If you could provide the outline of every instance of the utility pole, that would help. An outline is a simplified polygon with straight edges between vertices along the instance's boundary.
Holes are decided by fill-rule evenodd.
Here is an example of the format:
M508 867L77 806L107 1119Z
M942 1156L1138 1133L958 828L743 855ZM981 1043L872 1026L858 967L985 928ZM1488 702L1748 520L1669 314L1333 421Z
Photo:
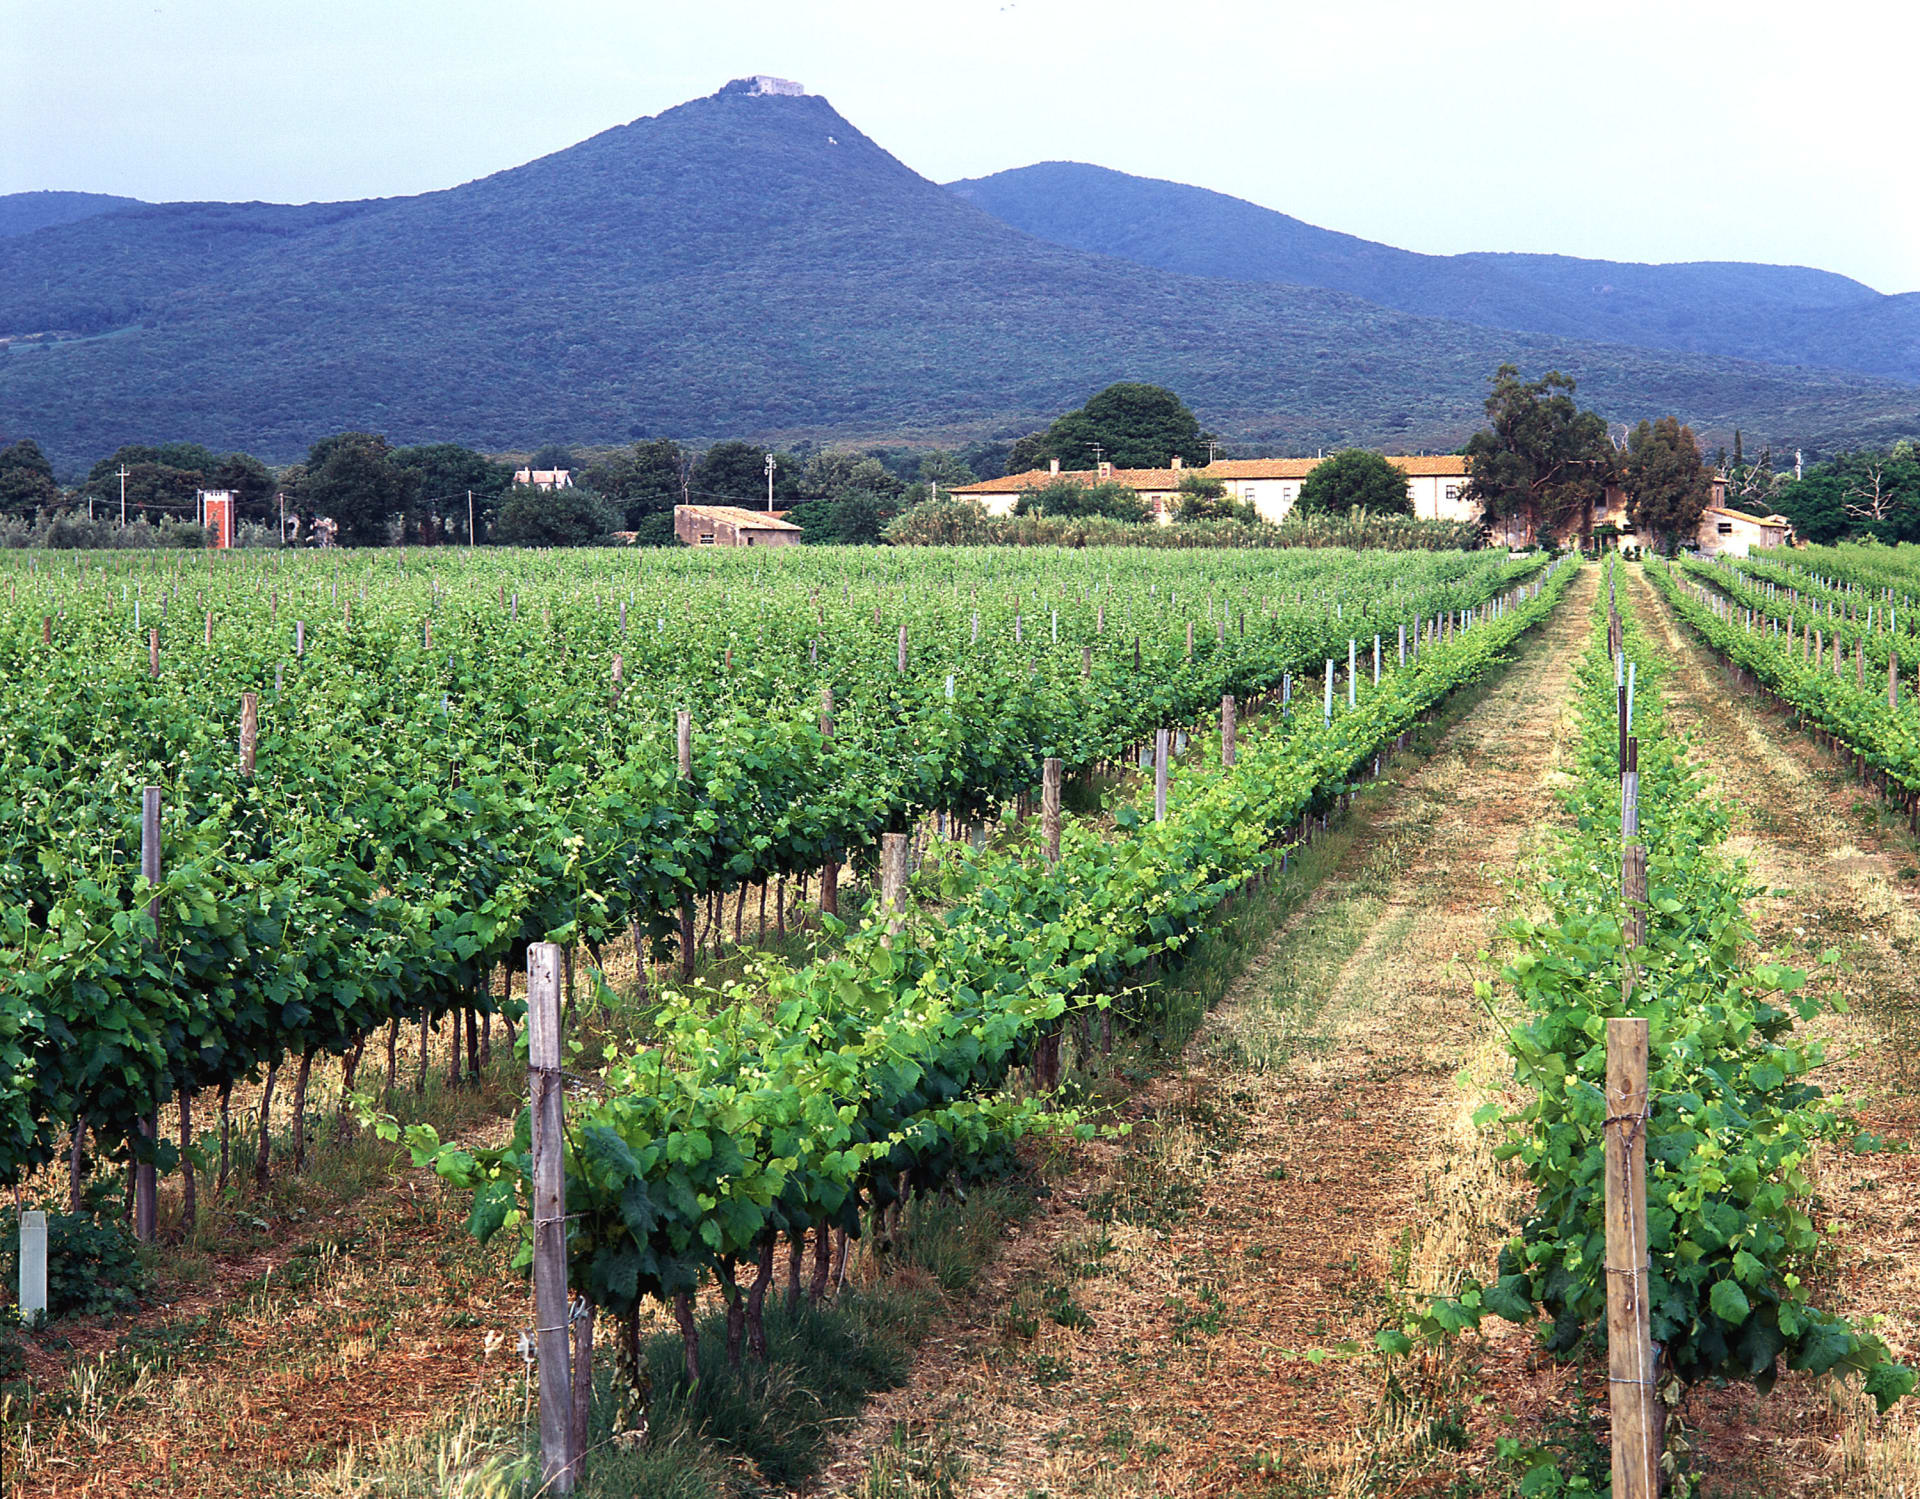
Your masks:
M120 483L120 523L123 529L126 524L126 479L130 476L124 462L118 472L118 476Z
M279 509L279 542L282 547L286 545L285 511L285 498L284 491L279 491L276 496Z
M767 483L767 509L770 513L774 507L774 490L775 460L773 454L770 452L765 455L765 468Z
M476 536L474 518L473 492L469 488L467 492L467 504L469 515L469 545L470 551L476 543Z

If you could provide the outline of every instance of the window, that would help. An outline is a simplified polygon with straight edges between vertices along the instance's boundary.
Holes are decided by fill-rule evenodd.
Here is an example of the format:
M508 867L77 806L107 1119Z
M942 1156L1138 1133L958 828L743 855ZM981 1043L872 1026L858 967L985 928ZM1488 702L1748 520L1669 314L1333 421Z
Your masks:
M1254 502L1257 494L1256 489L1252 486L1248 486L1244 492L1244 499L1250 504Z
M1459 486L1450 484L1445 486L1444 491L1444 496L1445 500L1450 502L1455 501L1459 498Z
M1732 522L1720 522L1717 526L1717 533L1723 535L1728 535L1732 534L1734 528Z
M715 541L715 536L713 532L700 533L699 544L704 545L713 545Z

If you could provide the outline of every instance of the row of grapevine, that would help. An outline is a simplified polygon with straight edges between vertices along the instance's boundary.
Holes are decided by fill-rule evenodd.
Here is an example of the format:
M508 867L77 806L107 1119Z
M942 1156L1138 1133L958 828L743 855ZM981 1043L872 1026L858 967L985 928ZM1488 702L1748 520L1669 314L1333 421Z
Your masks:
M1823 1049L1794 1028L1821 1010L1801 970L1752 960L1753 932L1741 910L1753 887L1744 865L1716 851L1727 830L1726 812L1664 723L1665 663L1647 647L1628 611L1619 656L1610 653L1601 601L1593 643L1577 672L1580 733L1565 808L1568 826L1550 844L1545 915L1510 927L1513 952L1501 974L1523 1008L1507 1044L1526 1102L1509 1114L1489 1103L1479 1121L1505 1130L1501 1154L1520 1163L1536 1191L1530 1214L1500 1254L1498 1281L1434 1303L1415 1326L1382 1335L1383 1346L1406 1349L1410 1335L1456 1332L1490 1313L1521 1323L1550 1318L1549 1347L1562 1353L1605 1338L1607 1285L1603 1151L1607 1120L1605 1020L1620 1015L1646 1016L1651 1029L1650 1112L1644 1123L1652 1337L1667 1379L1740 1379L1768 1389L1782 1369L1858 1372L1883 1410L1914 1388L1915 1373L1893 1361L1883 1343L1814 1304L1811 1273L1822 1248L1810 1162L1817 1147L1853 1141L1858 1127L1815 1083ZM1622 687L1633 664L1638 825L1623 838ZM1620 887L1624 845L1637 841L1645 849L1644 941L1628 942L1634 926Z
M977 820L1037 781L1044 756L1086 768L1234 693L1265 693L1385 630L1392 651L1404 626L1416 655L1529 571L1496 556L1212 558L1130 559L1125 578L1100 559L954 554L885 566L813 556L472 556L204 555L183 563L121 555L14 562L0 628L0 965L19 977L0 998L0 1180L42 1163L81 1121L103 1149L174 1163L175 1149L140 1132L161 1102L268 1072L284 1057L353 1056L376 1029L492 1005L488 977L532 940L603 942L629 928L662 942L691 900L866 855L879 834L934 812ZM163 878L155 889L139 876L139 810L145 786L162 789ZM246 693L258 701L252 768L234 752ZM680 713L693 721L683 772L674 739Z
M1697 564L1684 569L1650 562L1648 575L1675 611L1723 657L1855 758L1862 773L1880 779L1882 789L1915 812L1920 809L1920 680L1911 692L1903 691L1903 668L1910 656L1920 671L1920 644L1870 630L1863 619L1852 629L1803 602L1766 598L1735 574Z
M1084 1120L1049 1097L1010 1085L1074 1013L1108 1009L1147 960L1177 949L1226 899L1271 869L1300 819L1342 793L1371 760L1450 690L1485 673L1513 640L1552 610L1572 573L1570 566L1494 602L1477 626L1454 635L1359 695L1352 711L1276 716L1249 727L1234 765L1190 768L1163 820L1155 817L1150 789L1120 806L1110 834L1097 821L1069 819L1054 862L1030 838L999 848L952 847L926 876L929 908L853 930L840 951L795 969L773 963L715 1003L669 994L650 1045L608 1057L593 1089L569 1101L564 1146L566 1242L571 1284L591 1304L631 1324L649 1298L672 1305L687 1341L690 1374L697 1374L692 1297L709 1276L723 1288L744 1337L755 1342L782 1235L790 1245L789 1297L798 1296L803 1244L809 1235L822 1272L829 1231L858 1235L864 1213L998 1169L1014 1141L1033 1128L1089 1130ZM445 1144L426 1126L408 1134L418 1159L474 1193L470 1227L482 1238L529 1222L530 1122L524 1114L510 1144L486 1151Z

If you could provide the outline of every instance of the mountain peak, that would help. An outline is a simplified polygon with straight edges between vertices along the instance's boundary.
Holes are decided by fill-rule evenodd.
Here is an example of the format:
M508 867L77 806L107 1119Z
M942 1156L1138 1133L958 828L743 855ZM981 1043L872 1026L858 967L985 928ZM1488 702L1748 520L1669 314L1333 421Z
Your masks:
M731 81L718 91L716 96L739 94L752 96L807 97L807 89L799 82L770 75L752 75Z

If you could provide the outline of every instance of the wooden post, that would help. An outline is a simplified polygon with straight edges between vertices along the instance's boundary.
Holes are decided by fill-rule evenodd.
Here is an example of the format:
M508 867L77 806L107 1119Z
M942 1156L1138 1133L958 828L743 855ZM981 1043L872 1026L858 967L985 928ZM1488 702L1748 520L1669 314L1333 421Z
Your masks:
M1407 663L1407 637L1406 626L1403 621L1398 627L1399 655L1399 664L1403 669Z
M882 907L886 928L885 944L891 946L892 935L899 930L903 922L908 873L909 837L906 833L887 832L882 835L881 875L882 879Z
M1091 675L1091 647L1083 644L1081 654L1081 673L1083 680L1089 680Z
M533 1191L533 1275L539 1383L541 1467L543 1481L556 1495L573 1492L575 1473L571 1443L571 1394L567 1254L566 1250L563 1109L560 1022L560 949L556 943L537 943L528 945L528 1042Z
M1059 757L1046 757L1043 762L1042 795L1042 829L1046 860L1050 867L1058 863L1060 855L1061 833L1061 799L1063 764Z
M908 633L906 624L899 626L897 654L897 673L905 674L907 667L907 649Z
M251 777L255 773L258 733L258 695L252 692L244 692L242 698L239 744L240 769L242 776Z
M1897 655L1890 643L1887 680L1888 694L1888 705L1890 710L1898 710L1898 662Z
M149 627L149 673L151 678L157 679L160 674L160 652L157 627Z
M162 875L160 827L161 787L147 786L143 792L141 843L141 874L150 884L157 885ZM157 1227L157 1182L155 1165L150 1159L137 1162L135 1170L134 1235L139 1242L150 1243L155 1240ZM151 1146L157 1144L157 1115L140 1119L138 1132ZM149 901L146 912L157 927L160 916L160 901L155 895Z
M51 645L52 639L52 616L43 615L43 626L42 641L43 645Z
M304 621L299 619L296 623L295 640L295 651L296 657L304 657L305 628Z
M692 979L694 966L695 923L693 902L690 896L683 900L680 909L680 966L683 979ZM676 748L678 776L683 781L692 781L691 752L691 711L682 710L677 713L676 726Z
M1170 731L1165 728L1156 729L1154 757L1155 797L1155 822L1164 822L1166 814L1169 770L1168 771Z
M1605 1210L1610 1419L1612 1434L1612 1493L1616 1499L1657 1499L1659 1488L1659 1434L1648 1300L1649 1263L1647 1237L1645 1155L1648 1100L1648 1020L1643 1017L1618 1017L1606 1022L1607 1052L1605 1146Z
M1223 767L1233 767L1237 758L1237 706L1234 695L1223 695L1221 706L1222 761Z

